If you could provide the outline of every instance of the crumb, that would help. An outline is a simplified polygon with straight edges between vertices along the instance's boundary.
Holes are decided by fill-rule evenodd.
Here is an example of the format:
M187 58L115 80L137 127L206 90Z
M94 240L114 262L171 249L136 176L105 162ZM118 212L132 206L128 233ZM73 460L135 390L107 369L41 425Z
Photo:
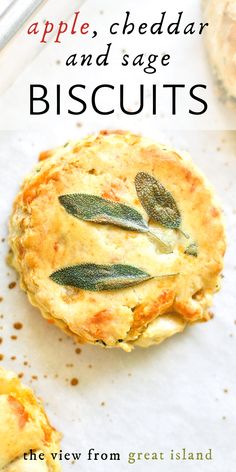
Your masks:
M75 349L76 354L80 354L81 353L81 349L80 348L76 348L76 351Z
M130 373L128 373L128 376L132 376L132 374Z
M0 354L0 360L1 362L4 358L4 355L2 354Z
M102 11L101 9L99 13L101 14L99 15L101 15L105 14L104 13L103 9Z
M223 390L226 395L228 393L228 389L224 388L226 389Z
M3 300L3 297L0 297L0 302L4 301Z
M72 378L70 382L71 386L75 386L78 385L79 382L77 378Z
M8 286L9 289L12 289L16 287L16 282L11 282Z
M23 378L24 374L23 372L19 373L18 376L19 378Z
M23 364L26 366L28 365L28 362L26 361L25 360Z
M91 370L92 366L91 363L90 365L89 363L88 368L90 368Z
M59 338L58 341L61 342L62 340L62 338Z
M11 360L16 360L16 356L11 356Z
M58 378L59 377L57 373L56 375L55 373L54 378Z
M84 125L80 122L77 122L76 125L79 129L80 128Z
M56 60L56 64L59 65L61 64L61 62L58 58L58 60Z
M44 376L44 378L47 378L48 377L45 373Z
M5 242L5 238L3 238L0 240L4 243Z
M38 380L38 376L36 375L32 375L31 379L32 377L32 380Z
M226 417L224 416L223 415L222 420L226 420Z
M233 334L231 333L230 332L229 337L233 338Z
M211 320L212 319L216 316L215 315L213 312L209 311L208 314Z
M13 335L11 337L12 340L17 340L17 336Z
M71 363L67 363L69 364L66 364L66 367L70 368L75 366Z
M23 328L23 327L22 323L18 322L17 322L13 324L13 327L17 330L19 330Z
M0 336L0 344L2 344L3 340L2 336L1 338Z
M105 401L101 402L101 406L105 406L105 402L103 402Z
M0 318L3 319L4 317L3 313L2 315L1 313Z

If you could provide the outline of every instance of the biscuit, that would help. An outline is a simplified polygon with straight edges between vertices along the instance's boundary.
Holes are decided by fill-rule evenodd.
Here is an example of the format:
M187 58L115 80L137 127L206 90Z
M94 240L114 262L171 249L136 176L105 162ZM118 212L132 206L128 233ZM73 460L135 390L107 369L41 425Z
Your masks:
M129 352L134 345L147 346L158 343L184 329L186 325L208 320L213 293L219 289L225 249L225 236L221 211L215 199L213 190L203 176L196 168L189 157L149 139L123 131L104 131L41 154L39 163L33 172L26 179L15 201L10 226L11 263L19 273L21 286L26 292L31 303L40 309L43 316L82 343L98 344L109 347L119 347ZM172 195L177 203L182 219L182 227L190 236L189 240L178 230L166 227L155 221L149 220L150 228L171 244L172 252L168 254L158 242L144 233L130 230L109 224L102 224L81 220L67 213L59 201L61 195L80 193L96 195L110 201L126 204L139 212L147 223L149 218L136 192L135 178L141 171L158 179ZM94 291L56 284L50 277L53 272L69 266L89 263L102 265L125 264L134 266L151 274L154 278L131 287L114 290ZM186 253L186 246L196 242L198 249L197 257ZM172 277L155 277L168 274L177 274Z
M210 26L206 34L207 44L209 57L221 92L222 92L222 98L227 102L236 105L236 5L235 0L203 0L203 11L205 20L208 21Z
M31 389L21 384L19 378L13 373L0 368L0 472L59 472L61 469L57 460L53 460L50 453L59 451L60 434L51 426L45 413L42 405L38 399L36 399ZM44 454L45 460L29 460L27 454L32 449L37 454ZM23 457L26 453L26 458Z

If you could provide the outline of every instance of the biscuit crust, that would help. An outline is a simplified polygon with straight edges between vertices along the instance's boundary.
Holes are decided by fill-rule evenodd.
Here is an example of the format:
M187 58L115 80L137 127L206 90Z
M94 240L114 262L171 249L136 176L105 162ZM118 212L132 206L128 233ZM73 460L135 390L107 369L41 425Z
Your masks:
M82 343L95 343L112 347L120 347L129 352L135 344L143 346L158 343L184 329L187 324L210 319L209 308L212 302L212 295L219 287L225 249L225 237L221 212L212 189L203 176L195 167L190 158L151 140L123 131L105 131L41 154L39 163L32 174L27 177L15 201L10 224L10 245L12 250L11 263L19 273L22 288L27 292L30 302L41 310L42 315ZM89 193L129 205L139 211L146 221L148 217L137 196L134 181L137 172L146 172L159 179L175 198L181 213L184 229L199 246L198 258L185 254L186 240L181 233L150 221L150 227L171 242L174 251L170 254L165 254L156 241L144 234L105 224L98 224L79 220L68 214L58 201L60 195L71 193ZM93 292L57 285L49 277L52 272L64 267L91 262L99 264L131 264L155 275L179 273L177 277L155 278L134 287L114 291Z
M21 384L19 378L13 373L0 368L0 470L3 472L60 472L59 462L52 460L50 453L59 451L60 434L51 426L40 401L34 395L31 389ZM39 460L35 462L25 460L23 455L28 453L32 448L36 453L43 452L45 459L44 461Z
M230 103L236 105L236 5L235 0L202 0L205 20L209 22L210 26L207 32L207 39L208 53L220 88L223 93L223 98Z

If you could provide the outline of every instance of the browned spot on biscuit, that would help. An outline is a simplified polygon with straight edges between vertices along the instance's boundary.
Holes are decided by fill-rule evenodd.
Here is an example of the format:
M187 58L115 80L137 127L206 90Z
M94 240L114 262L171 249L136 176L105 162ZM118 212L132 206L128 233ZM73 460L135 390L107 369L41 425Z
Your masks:
M47 190L46 186L50 181L57 182L60 180L60 173L57 171L53 171L53 166L48 170L46 170L42 173L27 186L23 189L22 199L25 205L26 204L30 204L36 197L40 195L47 194ZM15 207L17 204L17 199L15 202ZM41 185L44 184L46 185Z
M212 208L211 206L210 212L212 217L216 218L219 217L220 214L219 209L213 206Z
M157 317L163 314L170 309L174 302L175 292L172 290L164 290L155 300L150 303L143 303L137 306L134 310L134 319L132 327L128 336L131 337L138 334L142 329L144 327Z
M39 161L43 161L47 159L52 156L53 152L52 150L45 150L47 151L42 151L39 155Z
M184 319L192 321L197 320L202 318L202 309L198 302L193 300L176 300L173 307L175 311L181 315ZM207 314L207 318L209 318L208 316Z
M8 396L8 401L12 409L18 418L18 422L20 430L21 429L23 429L29 418L29 416L21 402L13 396L11 395Z
M110 333L111 326L110 325L114 317L114 315L113 310L109 309L105 309L98 312L88 321L87 328L88 332L96 339L100 339L102 340L106 338L106 335Z
M117 129L118 130L101 130L99 134L105 136L111 135L113 134L122 135L126 135L127 133L126 131Z
M48 425L44 425L42 426L44 433L44 438L46 443L49 443L51 440L52 435L52 431L55 431L55 429L49 425L47 424Z

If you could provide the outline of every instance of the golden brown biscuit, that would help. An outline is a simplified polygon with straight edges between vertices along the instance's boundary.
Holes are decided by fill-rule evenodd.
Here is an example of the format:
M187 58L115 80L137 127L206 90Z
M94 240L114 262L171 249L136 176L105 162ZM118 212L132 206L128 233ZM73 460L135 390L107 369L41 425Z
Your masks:
M153 141L127 132L109 132L105 131L42 154L35 170L25 181L15 201L10 226L10 243L12 250L12 263L19 273L22 287L27 293L31 303L40 309L44 317L57 325L81 343L96 343L110 347L120 347L129 352L134 345L147 346L158 343L180 331L189 323L208 320L213 293L219 289L220 277L225 249L225 237L221 213L210 186L188 157ZM121 228L117 226L84 221L68 214L57 198L62 195L79 193L96 195L111 201L125 204L136 210L148 221L148 216L138 197L135 186L135 177L139 172L144 172L160 181L175 199L182 218L182 229L190 235L189 240L179 231L150 220L152 230L171 245L172 253L164 251L162 245L148 234ZM153 279L131 287L116 290L92 291L57 284L49 276L61 268L87 263L103 265L124 264L134 266L152 275ZM198 255L186 254L186 248L193 243L197 243ZM172 277L155 278L156 275L178 274Z
M51 452L55 453L59 451L60 434L51 426L44 411L42 404L36 399L31 389L21 384L19 378L13 373L0 368L0 471L5 472L59 472L61 469L58 461L52 459ZM24 454L26 454L32 449L37 454L44 454L45 460L29 460L29 457L24 458Z
M203 8L205 20L208 21L210 26L207 32L207 42L209 55L219 86L223 93L223 98L228 102L236 104L236 4L235 0L203 0Z

